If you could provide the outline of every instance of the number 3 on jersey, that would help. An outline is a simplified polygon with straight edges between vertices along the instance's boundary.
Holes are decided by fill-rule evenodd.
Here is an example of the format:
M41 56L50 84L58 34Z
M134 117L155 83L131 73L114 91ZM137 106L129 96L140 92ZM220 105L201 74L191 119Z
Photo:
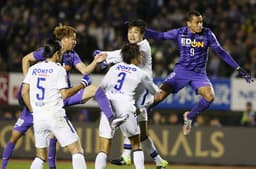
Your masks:
M44 78L38 78L37 81L37 87L39 90L40 91L36 94L36 98L39 100L44 100L45 92L45 88L41 86L40 82L47 80Z
M122 88L124 80L125 80L126 74L127 73L122 72L118 74L119 80L118 78L117 83L114 87L116 90L120 90Z

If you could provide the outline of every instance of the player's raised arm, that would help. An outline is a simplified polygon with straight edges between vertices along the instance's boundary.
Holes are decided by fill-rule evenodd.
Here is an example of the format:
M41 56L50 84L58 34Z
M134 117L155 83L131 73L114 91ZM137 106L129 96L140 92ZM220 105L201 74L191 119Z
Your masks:
M26 75L30 66L31 62L35 62L36 61L34 57L33 52L28 53L30 54L25 55L22 59L22 70L24 77Z

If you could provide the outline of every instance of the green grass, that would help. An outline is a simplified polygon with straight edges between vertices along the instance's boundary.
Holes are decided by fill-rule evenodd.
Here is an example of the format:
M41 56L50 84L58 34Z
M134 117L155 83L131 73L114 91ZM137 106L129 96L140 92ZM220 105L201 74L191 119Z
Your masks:
M167 168L168 169L255 169L255 166L251 167L247 166L248 167L242 166L243 167L235 166L200 166L202 165L197 166L181 165L177 165L169 164ZM10 160L7 168L10 169L29 169L32 161L32 159L30 160L12 160L14 159ZM71 161L57 161L57 169L72 169L72 166ZM135 169L135 167L133 165L129 166L119 166L111 165L109 162L106 169ZM145 167L145 169L156 169L155 165L151 164L146 164ZM87 169L94 169L94 163L92 162L87 162ZM47 163L44 167L44 169L48 169Z

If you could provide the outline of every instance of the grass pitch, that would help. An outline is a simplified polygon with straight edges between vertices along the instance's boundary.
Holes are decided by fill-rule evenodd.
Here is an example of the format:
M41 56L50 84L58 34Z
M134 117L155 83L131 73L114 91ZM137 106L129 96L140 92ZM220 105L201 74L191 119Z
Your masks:
M256 166L251 166L253 167L247 166L205 166L197 165L199 166L183 165L177 165L169 164L167 168L168 169L255 169L256 167ZM32 159L30 160L15 160L11 159L9 162L7 169L29 169L32 161ZM72 166L71 161L57 161L57 169L72 169ZM128 166L118 166L108 163L107 168L105 169L135 169L134 165ZM156 169L156 166L152 164L146 164L145 167L145 169ZM87 169L94 169L94 162L87 162ZM48 169L47 163L46 165L45 163L44 169Z

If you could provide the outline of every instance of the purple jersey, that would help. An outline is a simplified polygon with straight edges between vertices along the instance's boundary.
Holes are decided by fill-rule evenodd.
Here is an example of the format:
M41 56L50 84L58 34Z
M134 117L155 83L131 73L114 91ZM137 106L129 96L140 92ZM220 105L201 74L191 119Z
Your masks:
M79 56L74 50L69 50L71 51L67 51L63 54L61 62L62 66L63 65L67 72L67 76L68 86L71 87L70 77L70 73L71 69L77 65L79 63L81 63L81 60ZM41 48L33 52L34 57L36 61L40 61L45 60L44 56L43 55L44 48Z
M201 33L191 33L188 27L182 27L177 29L173 29L166 32L158 32L151 29L145 29L145 36L149 38L160 39L170 40L174 40L177 44L180 52L180 56L178 61L175 67L175 71L191 71L206 74L206 67L208 59L208 48L211 47L218 55L222 59L233 68L235 69L239 66L233 59L220 45L213 32L208 28L203 28Z

